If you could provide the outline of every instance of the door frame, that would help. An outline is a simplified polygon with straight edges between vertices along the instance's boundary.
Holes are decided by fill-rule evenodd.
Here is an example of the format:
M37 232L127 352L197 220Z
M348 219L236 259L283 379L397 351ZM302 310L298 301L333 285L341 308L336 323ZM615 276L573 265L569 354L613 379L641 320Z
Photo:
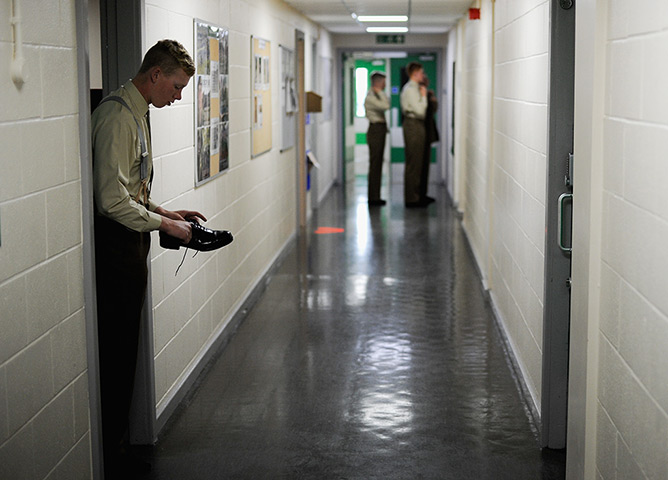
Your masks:
M100 25L101 29L103 96L118 88L130 78L134 77L141 63L145 49L144 40L145 0L100 0ZM132 404L130 415L130 441L135 444L154 444L157 438L157 416L155 392L155 382L152 299L151 294L151 264L149 255L147 259L148 277L146 296L142 312L140 336Z
M76 0L75 5L76 39L77 50L78 110L78 121L81 179L82 249L84 312L86 331L86 343L89 417L91 444L92 479L98 480L103 478L102 428L99 377L98 344L95 279L94 240L94 212L93 189L92 154L90 135L90 111L89 46L88 1Z
M565 184L566 176L572 177L572 172L568 173L568 159L573 150L574 115L575 7L564 9L559 1L552 1L551 6L549 65L548 131L546 195L545 275L543 321L543 343L541 397L541 446L553 449L562 449L566 447L568 404L570 319L570 293L571 255L559 247L559 239L568 237L571 230L560 232L560 198L563 193L568 193L570 186Z
M397 46L384 48L376 46L370 47L338 47L335 54L336 60L335 71L339 72L336 76L336 90L343 95L336 111L338 116L335 120L338 126L336 130L336 143L340 149L337 161L340 178L344 183L350 181L345 174L345 130L346 126L344 104L350 100L345 97L344 82L345 78L344 71L345 66L344 56L362 52L381 53L402 51L409 55L429 52L433 52L436 56L437 81L433 88L439 100L438 121L442 132L445 119L443 107L445 98L443 93L444 89L445 74L444 70L445 52L443 48L438 46L404 47ZM442 134L440 142L436 145L436 163L432 168L431 173L438 173L438 178L436 182L434 177L430 175L431 183L443 184L442 167L446 150L444 146L448 140L446 136ZM392 167L391 158L388 158L388 173L392 182Z
M297 169L297 224L298 228L305 228L307 221L307 174L306 151L306 128L305 73L305 34L300 30L295 30L295 55L296 59L295 66L296 72L295 72L297 95L298 100L297 105L298 109L297 118L297 149L296 153Z

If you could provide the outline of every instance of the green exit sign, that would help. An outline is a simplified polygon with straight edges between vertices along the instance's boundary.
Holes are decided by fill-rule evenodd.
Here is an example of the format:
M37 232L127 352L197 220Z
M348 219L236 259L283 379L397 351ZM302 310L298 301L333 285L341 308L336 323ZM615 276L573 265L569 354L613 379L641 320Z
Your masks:
M376 35L376 44L405 44L405 35L399 34L392 34L390 35Z

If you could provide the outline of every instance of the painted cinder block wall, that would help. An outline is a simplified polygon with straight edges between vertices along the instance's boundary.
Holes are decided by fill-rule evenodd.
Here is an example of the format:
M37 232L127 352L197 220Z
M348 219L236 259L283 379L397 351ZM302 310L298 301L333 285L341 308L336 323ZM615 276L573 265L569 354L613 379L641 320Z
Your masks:
M61 0L54 2L21 1L26 81L19 89L11 81L8 68L13 54L10 1L0 4L0 62L7 67L0 74L4 92L0 114L0 168L0 291L0 478L88 478L92 476L83 284L82 237L82 207L78 119L77 49L74 1ZM151 256L153 316L155 324L156 386L158 402L164 402L178 386L189 365L201 353L294 235L296 228L296 178L295 149L279 153L280 126L275 117L273 150L255 159L250 159L250 34L259 35L272 41L272 71L278 72L278 44L294 46L294 28L304 30L307 40L321 38L320 56L331 54L327 35L295 11L275 0L256 2L146 2L145 47L164 37L177 38L193 51L192 21L195 16L230 28L231 171L195 190L192 121L193 100L192 87L185 91L183 100L171 108L152 111L153 142L156 165L154 197L169 208L191 207L206 213L213 228L229 228L236 236L234 244L216 254L188 258L178 276L173 276L181 256L160 250L156 234ZM327 191L333 175L322 175L320 191ZM324 158L319 158L330 173L335 171ZM277 74L272 81L273 92L278 92ZM273 96L274 111L278 111L278 93ZM307 75L312 58L306 49ZM334 136L323 123L323 135Z
M594 119L602 128L603 147L598 154L602 158L601 243L597 258L600 263L600 296L597 421L596 442L596 470L602 479L628 478L651 479L668 478L668 295L668 188L668 94L665 87L668 77L668 8L664 1L653 0L639 8L624 2L612 2L598 19L600 27L605 28L605 77L597 87L605 92L602 116Z
M458 25L457 40L464 43L456 48L457 75L456 98L462 99L457 104L455 135L455 185L457 208L463 212L463 224L486 288L488 289L499 319L506 333L537 409L540 409L544 269L545 178L547 127L547 88L549 21L549 2L545 0L521 2L499 0L481 2L481 20L463 19Z
M318 88L311 76L313 51L310 47L314 39L319 39L318 56L332 58L328 34L294 10L277 0L208 2L202 1L176 3L157 0L148 0L146 4L146 48L162 38L176 38L193 52L193 19L197 18L229 29L230 168L226 173L198 187L194 188L193 85L189 86L181 101L169 108L154 109L151 113L156 174L152 197L170 209L195 208L208 218L207 227L232 230L236 241L219 251L187 256L177 275L176 271L184 252L166 251L158 247L158 236L154 233L151 257L151 275L157 412L159 416L185 381L194 365L201 359L253 289L296 233L296 147L280 152L281 124L277 113L272 116L272 149L261 155L251 159L250 98L251 34L271 41L272 95L272 111L280 112L279 60L278 45L295 48L295 28L305 32L305 88ZM326 192L335 181L332 149L317 158L322 166L318 181L319 193ZM325 145L335 137L332 120L317 122L318 133Z
M12 82L9 69L13 53L10 1L0 4L0 81L3 91L0 110L0 309L0 479L89 478L91 474L87 365L83 285L81 189L79 146L75 2L67 0L44 2L20 1L21 10L25 81L20 88Z
M571 344L567 479L668 479L668 389L666 379L668 347L668 251L665 247L668 236L668 101L666 56L668 52L668 5L658 0L647 1L641 9L630 2L577 1L576 18L574 223L573 228L573 294L571 316ZM456 121L455 198L464 216L464 224L485 283L538 409L541 387L543 265L547 105L549 42L549 1L518 2L497 0L494 4L493 68L473 68L480 63L480 43L489 34L465 19L458 26L457 39L466 43L456 48L459 108ZM481 85L486 85L493 76L493 102L486 112L480 109ZM487 115L492 129L492 140L469 131ZM482 17L490 13L491 3L482 1ZM485 214L490 222L488 236L482 234ZM488 157L480 161L481 151Z
M540 411L543 320L545 215L547 127L548 61L550 2L545 0L518 2L507 0L498 0L495 5L495 18L493 131L492 214L491 278L490 283L492 295L536 406Z

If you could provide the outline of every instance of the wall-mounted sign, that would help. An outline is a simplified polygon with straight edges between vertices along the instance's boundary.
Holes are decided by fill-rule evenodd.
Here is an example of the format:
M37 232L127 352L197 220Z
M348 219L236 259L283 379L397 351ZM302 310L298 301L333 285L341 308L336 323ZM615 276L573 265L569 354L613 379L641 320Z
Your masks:
M376 35L376 44L405 44L405 35L401 34L385 34L383 35Z

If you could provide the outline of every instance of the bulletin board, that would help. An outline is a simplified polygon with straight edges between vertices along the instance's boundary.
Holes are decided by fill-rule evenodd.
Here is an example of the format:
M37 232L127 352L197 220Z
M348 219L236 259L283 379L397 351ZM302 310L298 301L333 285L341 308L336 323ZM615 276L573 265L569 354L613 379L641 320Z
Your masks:
M195 145L196 185L200 185L219 175L229 168L229 99L228 88L229 84L228 53L229 30L200 20L194 19L194 38L196 51L195 60L196 64L194 106L195 129L194 136Z
M280 96L282 135L281 151L288 150L294 146L296 135L296 122L297 102L296 83L295 60L294 50L288 48L284 46L279 46L279 75L281 80L280 85L281 89Z
M271 42L254 36L251 39L251 68L252 72L251 79L252 84L251 113L251 127L252 158L268 151L272 148L272 125L271 82Z

